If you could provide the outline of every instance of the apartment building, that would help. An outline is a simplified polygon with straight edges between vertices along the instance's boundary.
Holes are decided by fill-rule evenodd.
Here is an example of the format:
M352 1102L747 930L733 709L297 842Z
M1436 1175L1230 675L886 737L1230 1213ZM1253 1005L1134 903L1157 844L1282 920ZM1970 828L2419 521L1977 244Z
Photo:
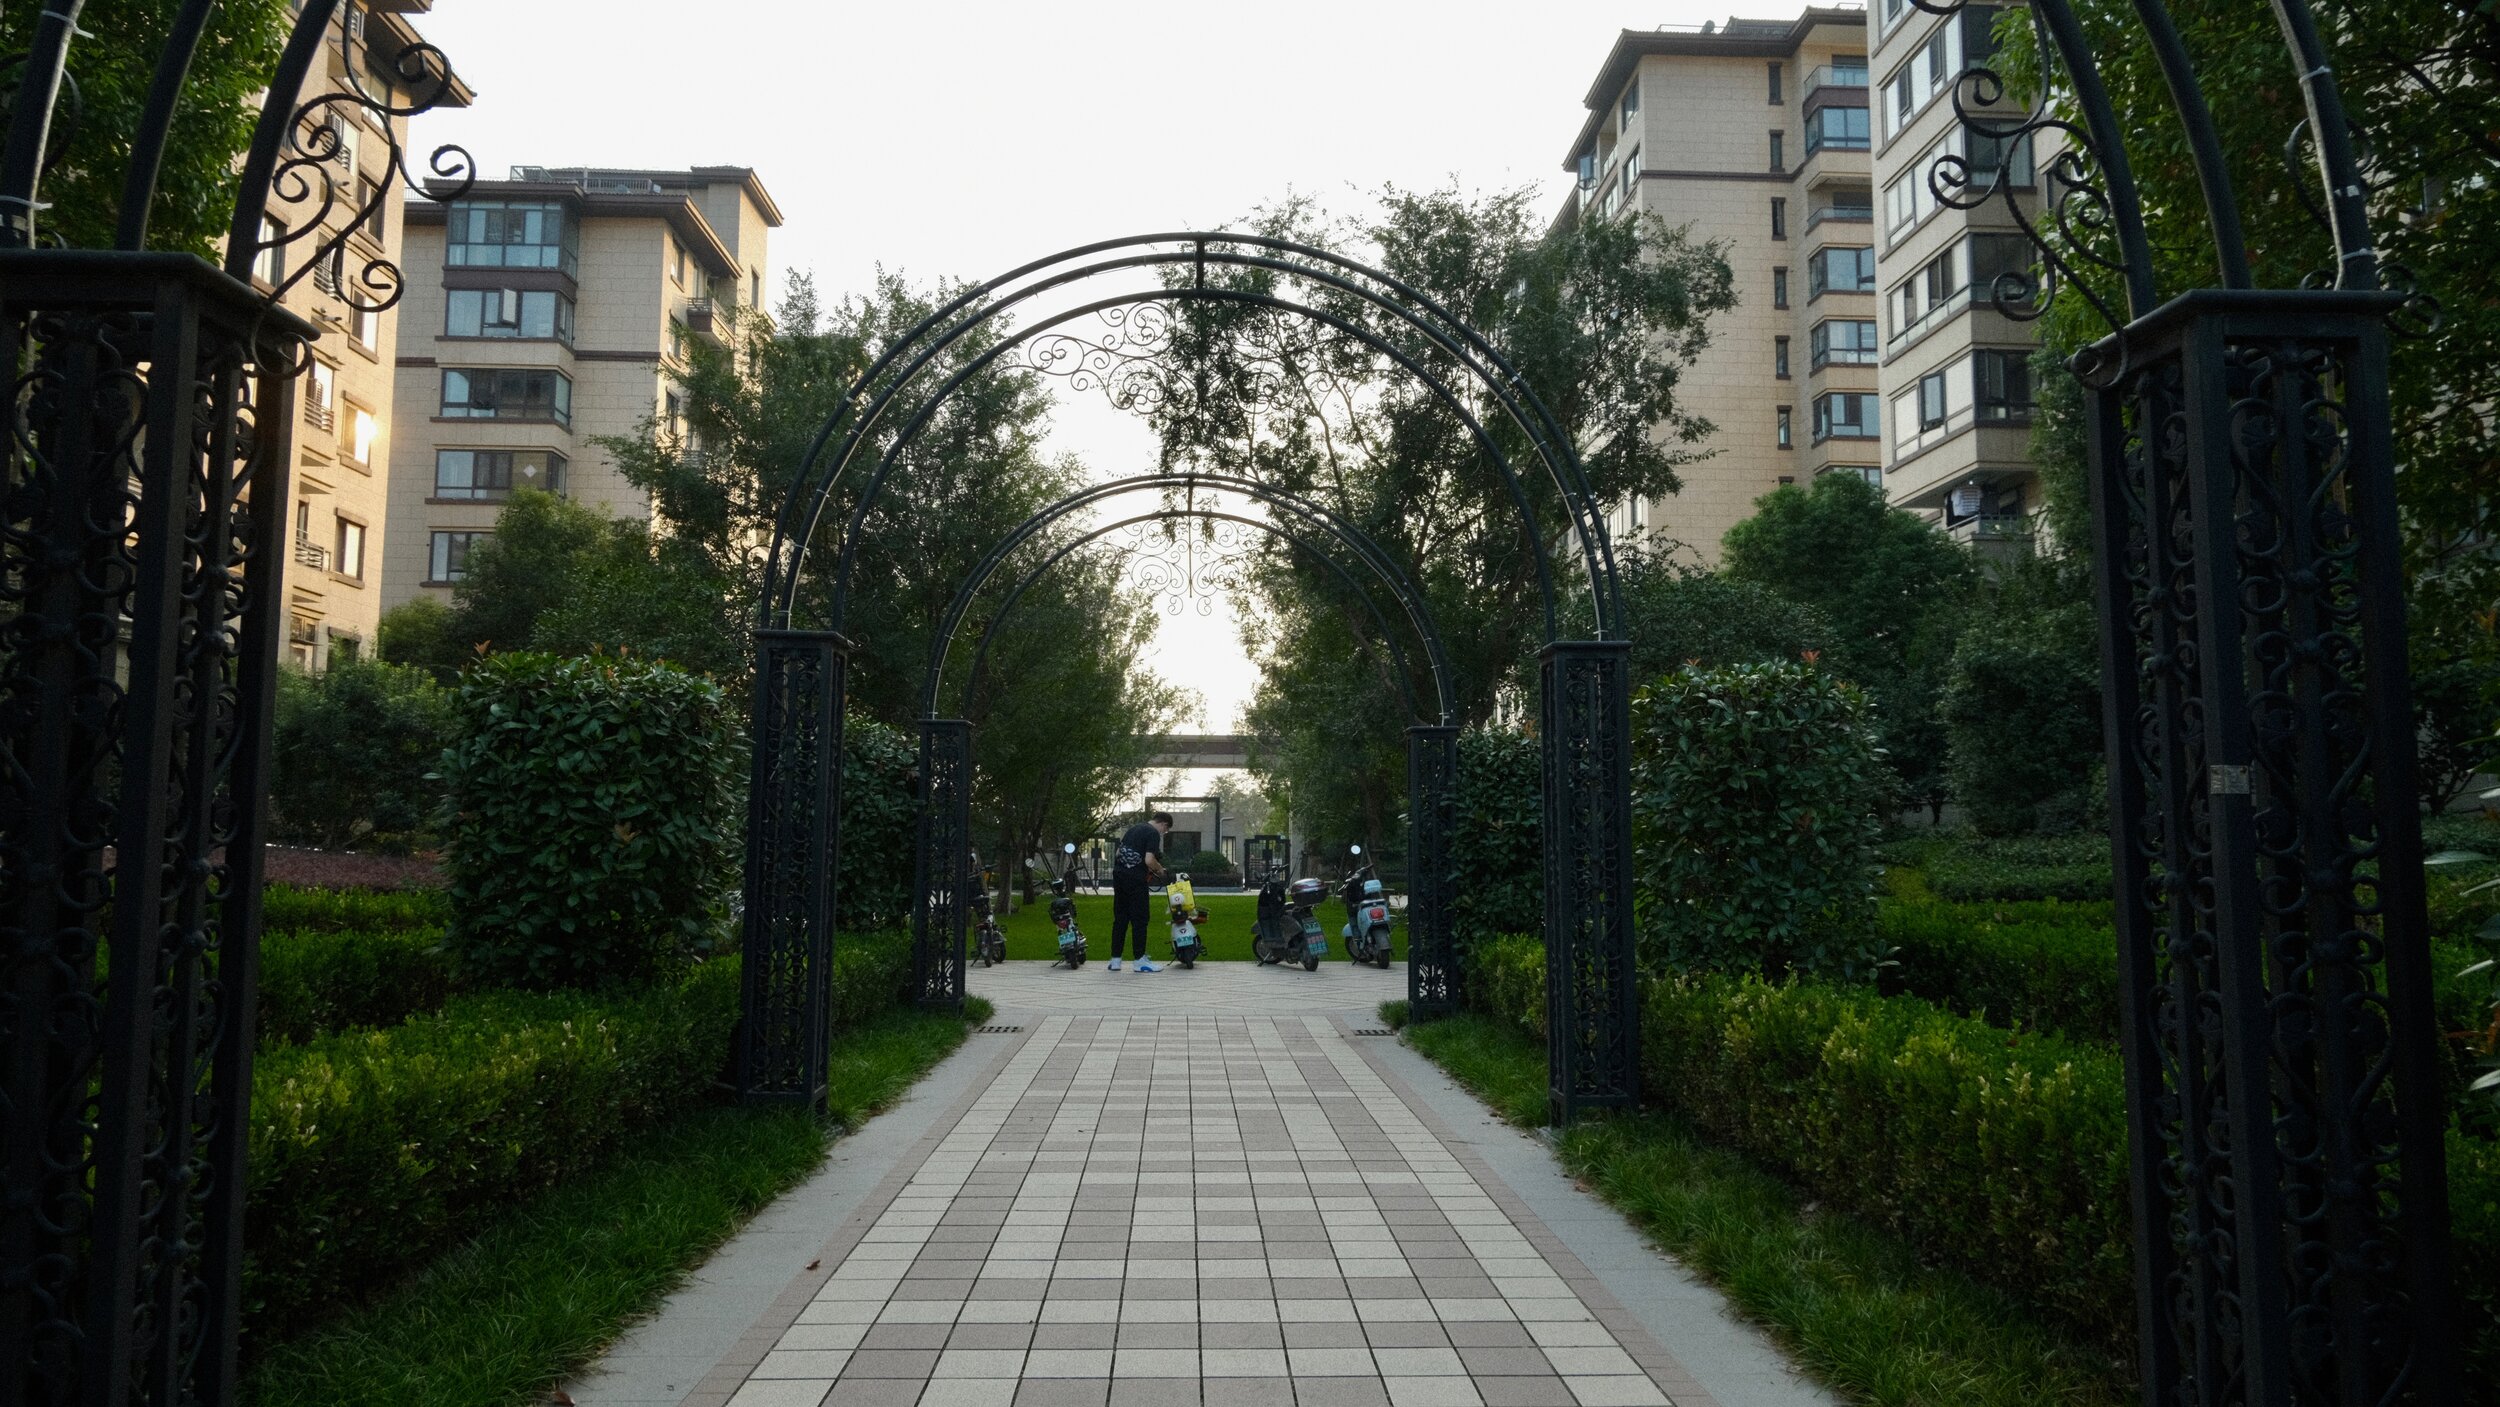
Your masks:
M1609 513L1613 533L1673 538L1701 563L1716 563L1726 529L1751 515L1756 500L1780 485L1838 471L1881 481L1874 192L1865 11L1853 6L1809 8L1797 18L1622 31L1584 99L1588 114L1563 163L1578 181L1556 224L1637 209L1727 246L1738 304L1715 321L1711 344L1679 383L1683 404L1715 426L1675 497L1619 503Z
M1995 293L2025 289L2034 254L2001 195L1965 211L1937 199L1933 171L1947 154L1963 159L1973 191L1989 188L2002 176L2028 208L2038 179L2036 155L2027 138L2011 143L1972 129L1955 108L1956 86L1964 88L1964 108L2011 126L2020 111L2001 104L1998 109L1972 110L1977 95L1960 80L1986 61L2000 7L1973 5L1954 16L1923 11L1909 0L1876 0L1874 165L1880 195L1877 276L1882 298L1883 478L1893 504L1935 515L1949 533L1989 554L2027 550L2041 491L2029 457L2031 326L1998 310Z
M380 573L393 461L391 450L398 330L408 305L368 312L388 297L388 286L367 286L361 278L373 261L408 263L402 190L389 153L406 145L407 117L383 117L358 102L337 102L314 109L336 145L308 136L309 150L330 150L328 208L318 181L280 184L304 191L302 201L272 200L263 238L295 236L262 252L253 269L254 282L268 290L312 260L311 271L284 294L280 303L321 328L299 396L300 420L293 438L291 541L280 575L288 625L282 660L312 671L369 651L384 604ZM408 91L394 88L400 54L420 40L406 14L430 9L427 0L393 0L386 5L341 5L323 54L309 74L295 105L329 94L361 94L386 106L407 106ZM438 106L467 106L474 94L456 79ZM345 231L344 242L332 258L315 258Z
M669 171L518 166L502 181L480 181L457 202L409 211L404 254L411 287L404 306L410 330L396 357L399 413L390 438L393 461L403 467L392 486L384 579L386 608L423 595L446 598L515 486L542 487L621 517L648 518L649 498L626 481L596 441L683 417L678 383L690 339L723 337L737 308L761 305L766 293L769 232L782 224L781 213L753 169L728 166Z

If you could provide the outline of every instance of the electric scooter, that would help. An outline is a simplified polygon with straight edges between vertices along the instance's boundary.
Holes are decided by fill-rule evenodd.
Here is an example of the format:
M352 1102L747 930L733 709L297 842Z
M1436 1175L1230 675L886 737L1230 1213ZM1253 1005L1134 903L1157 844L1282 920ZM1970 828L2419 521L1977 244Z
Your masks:
M1322 926L1315 915L1315 908L1327 895L1326 885L1316 877L1306 877L1293 882L1288 889L1288 902L1297 927L1301 961L1306 971L1318 971L1321 960L1329 951Z
M1341 894L1349 919L1342 933L1347 941L1349 959L1359 963L1373 963L1385 971L1393 962L1393 932L1386 894L1373 865L1365 863L1348 875ZM1362 856L1360 844L1349 847L1354 857Z
M1317 895L1304 896L1305 887L1318 887L1317 880L1295 881L1289 887L1283 862L1272 861L1262 882L1257 901L1252 935L1254 955L1263 966L1298 961L1308 970L1317 970L1318 960L1309 947L1313 938L1320 941L1319 952L1325 953L1325 940L1308 907Z
M1197 925L1209 916L1195 905L1193 885L1187 872L1173 872L1167 887L1167 902L1174 962L1185 969L1193 968L1201 952L1201 943Z
M1066 867L1062 873L1052 876L1046 867L1026 863L1048 879L1052 897L1048 912L1057 931L1060 959L1072 970L1081 967L1087 959L1087 944L1076 917L1075 893L1078 870L1075 858L1076 846L1072 842L1063 844L1063 854L1067 856Z
M976 853L971 858L971 872L966 881L972 914L976 922L970 941L970 956L984 968L1006 960L1006 944L1003 931L994 918L989 874L984 870Z

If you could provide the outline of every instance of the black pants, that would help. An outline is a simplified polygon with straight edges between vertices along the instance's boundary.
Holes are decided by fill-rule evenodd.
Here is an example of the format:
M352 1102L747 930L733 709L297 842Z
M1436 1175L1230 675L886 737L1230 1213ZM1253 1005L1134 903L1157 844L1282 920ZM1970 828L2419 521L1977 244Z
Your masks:
M1132 929L1135 935L1133 956L1141 960L1147 956L1148 886L1142 877L1132 881L1115 875L1113 886L1113 921L1109 956L1116 960L1123 956L1123 935Z

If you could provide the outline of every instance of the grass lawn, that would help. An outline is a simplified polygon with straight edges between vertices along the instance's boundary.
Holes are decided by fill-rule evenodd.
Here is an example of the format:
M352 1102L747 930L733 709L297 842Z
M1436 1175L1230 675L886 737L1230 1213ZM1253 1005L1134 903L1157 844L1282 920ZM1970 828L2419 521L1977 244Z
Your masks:
M2025 1318L1999 1295L1958 1274L1922 1266L1906 1245L1875 1227L1820 1210L1787 1185L1730 1153L1710 1147L1671 1115L1652 1114L1579 1123L1560 1135L1557 1152L1572 1174L1637 1222L1664 1248L1722 1291L1741 1313L1764 1327L1803 1369L1851 1402L1904 1407L2113 1407L2130 1399L2122 1366ZM1475 1014L1405 1027L1406 1040L1515 1124L1539 1124L1546 1113L1546 1048L1524 1029Z
M1197 902L1211 917L1199 927L1206 960L1252 960L1251 931L1256 911L1256 894L1200 895ZM1057 937L1048 912L1048 895L1002 920L1010 959L1057 960ZM1076 899L1079 924L1087 938L1092 962L1108 958L1112 919L1110 896L1081 894ZM1170 934L1164 893L1149 893L1149 952L1159 963L1170 957ZM1330 944L1329 962L1346 961L1344 943L1338 934L1345 922L1344 906L1331 898L1315 911ZM1404 954L1404 924L1393 920L1398 955Z
M973 997L966 1018L902 1011L835 1038L830 1056L830 1122L792 1111L713 1106L685 1116L634 1142L608 1166L517 1206L500 1226L431 1265L378 1301L269 1351L251 1370L243 1399L260 1407L514 1407L543 1402L560 1378L588 1362L759 1210L818 1169L839 1125L857 1123L893 1102L989 1015L987 1003Z

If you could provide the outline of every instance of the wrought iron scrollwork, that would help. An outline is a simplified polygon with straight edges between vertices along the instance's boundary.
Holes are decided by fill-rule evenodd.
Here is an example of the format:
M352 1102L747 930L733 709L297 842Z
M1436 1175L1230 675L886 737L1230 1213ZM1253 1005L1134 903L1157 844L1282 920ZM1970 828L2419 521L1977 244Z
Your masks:
M1212 614L1218 601L1242 596L1258 545L1251 529L1237 522L1215 519L1180 520L1176 515L1154 523L1135 524L1118 532L1116 545L1124 549L1123 582L1131 596L1159 598L1167 615L1180 615L1193 610L1201 616Z
M737 1077L741 1097L751 1102L794 1102L817 1106L823 1101L828 1053L827 1009L835 916L832 885L838 865L842 704L846 682L847 642L825 632L757 632L744 923L743 994Z
M1452 868L1451 843L1456 820L1457 728L1444 726L1417 726L1408 729L1409 900L1407 913L1409 998L1411 1011L1420 1018L1457 1012L1464 1004L1463 966L1453 927L1453 909L1458 877Z
M1566 642L1547 645L1542 657L1544 874L1552 1112L1556 1122L1567 1122L1583 1110L1633 1106L1638 1100L1638 1015L1633 934L1630 797L1629 646L1621 642Z
M913 996L923 1010L960 1010L964 997L970 895L982 880L971 860L970 800L974 777L971 726L965 719L923 719L920 752L921 805L917 833L913 919Z

